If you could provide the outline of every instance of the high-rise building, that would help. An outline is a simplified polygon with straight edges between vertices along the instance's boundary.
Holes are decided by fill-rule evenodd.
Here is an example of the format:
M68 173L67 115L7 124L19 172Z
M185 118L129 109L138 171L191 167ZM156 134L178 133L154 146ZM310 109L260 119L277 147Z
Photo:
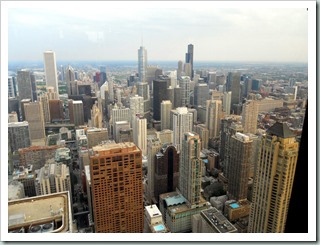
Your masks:
M162 120L161 117L161 102L168 99L167 90L168 87L170 83L170 78L167 76L161 76L154 80L153 81L153 87L154 91L153 98L153 116L154 120L158 120L156 121Z
M17 80L19 99L20 101L24 99L32 99L32 90L31 79L31 75L30 71L24 70L19 70L21 71L17 71Z
M77 88L75 78L74 69L69 65L68 65L65 72L66 77L65 75L67 85L67 89L68 95L77 95Z
M54 87L54 91L59 95L59 91L57 75L56 59L55 54L53 51L45 51L44 54L44 65L46 81L46 86L49 87Z
M146 78L147 62L147 51L142 45L138 51L138 68L139 78L141 83L145 83L146 82Z
M14 80L16 79L13 77L8 77L8 97L11 98L9 97L13 98L16 97L16 93L14 92L16 92Z
M132 116L132 120L137 114L140 115L144 115L144 101L143 97L139 96L140 95L136 95L132 97L130 97L130 108Z
M194 105L197 106L205 106L206 104L206 102L209 98L209 89L207 84L203 83L200 83L196 85L194 89Z
M161 130L168 129L170 129L170 115L172 108L172 104L170 100L163 100L161 103Z
M131 110L128 108L123 107L119 108L116 104L113 110L112 108L112 118L113 134L114 138L116 134L115 131L115 123L121 121L126 121L130 122L131 120Z
M98 103L98 101L95 101L95 103L92 107L91 112L91 119L89 120L89 124L91 127L102 128L102 107L101 103Z
M21 114L21 118L22 120L20 121L24 121L26 120L25 111L25 104L27 104L31 103L31 99L22 99L20 102Z
M51 146L32 146L25 148L20 149L18 150L19 156L19 161L22 166L26 167L29 165L33 165L33 169L39 169L43 167L47 160L48 160L55 157L56 150L62 147L57 145L53 145Z
M149 88L149 84L145 82L143 83L138 82L136 86L137 88L137 92L139 96L143 97L144 101L144 116L149 122L150 118L150 110L151 106Z
M59 99L59 96L55 90L55 88L53 87L49 87L51 86L47 87L47 93L46 93L50 101L51 100L55 100Z
M195 126L195 131L198 135L199 134L202 144L201 145L201 149L208 149L209 135L209 131L206 126L205 124L199 124Z
M186 53L186 57L185 61L186 63L190 63L191 67L191 79L193 79L194 75L193 64L194 48L195 47L191 44L189 44L188 47L188 52Z
M156 200L154 195L155 183L154 185L155 179L155 161L156 153L158 153L161 148L162 144L160 140L157 138L151 138L147 140L147 145L148 161L148 165L147 167L148 171L147 175L148 181L147 193L147 198L150 204L152 203L156 203Z
M24 121L25 122L16 122L8 123L8 136L10 144L10 148L11 152L13 152L19 149L29 147L31 144L29 130L29 126L28 122Z
M20 104L18 99L16 98L8 98L8 111L9 113L14 111L15 112L16 112L18 117L18 121L20 121L21 115L19 108L19 104Z
M156 131L155 133L157 138L160 139L161 143L164 144L172 144L173 140L173 131L168 129L167 129L160 131Z
M88 148L91 148L95 146L100 144L103 141L107 141L108 139L108 132L107 128L90 128L87 130Z
M209 100L207 101L206 110L206 125L209 131L209 138L211 139L218 138L220 135L220 121L222 117L222 104L221 100Z
M226 90L226 91L230 91L232 92L231 97L231 110L235 111L234 110L234 105L239 104L240 102L240 73L235 73L229 72L227 77Z
M174 88L174 105L173 107L175 108L182 107L182 94L181 90L182 90L180 86L178 86Z
M243 128L240 121L242 117L233 115L234 116L229 116L221 120L221 126L220 143L220 147L219 151L220 155L220 165L223 166L223 173L227 178L228 174L228 167L230 166L229 161L230 156L229 145L230 140L233 135L238 132L243 132Z
M45 123L50 123L51 121L50 113L49 100L47 93L44 94L40 96L40 99L39 97L42 106L43 116L44 114L44 119Z
M248 232L270 233L283 233L285 230L286 220L291 196L297 161L299 148L298 144L295 139L295 135L291 131L286 123L277 122L267 130L267 134L262 138L260 151L254 183L253 190L251 212L250 211Z
M45 143L46 138L45 131L45 126L43 114L42 109L41 102L31 102L29 103L24 105L26 121L28 121L29 125L30 138L33 145L44 145Z
M70 174L69 169L66 164L57 163L50 159L39 171L37 174L35 181L35 185L36 191L37 196L67 191L71 192Z
M247 76L244 80L244 85L243 96L246 98L248 96L252 89L252 79L248 77Z
M178 79L181 77L183 69L183 63L180 59L178 62L177 76L177 80Z
M230 142L230 162L232 163L232 167L229 167L230 171L228 174L228 192L231 197L229 198L239 200L247 199L248 187L249 171L251 164L252 158L252 154L253 142L248 135L246 135L241 133L237 133L231 137Z
M133 142L133 130L130 126L130 122L126 121L119 121L115 123L114 131L115 135L113 135L113 137L117 143L126 142Z
M118 144L112 143L97 146L93 148L93 154L90 158L90 172L92 195L92 202L95 228L95 232L100 233L105 233L110 232L114 233L118 232L143 233L143 220L144 216L143 197L142 174L142 155L140 150L132 143L127 142Z
M187 132L183 134L179 166L179 190L182 195L186 198L188 204L192 207L196 207L200 202L201 190L201 186L202 166L203 164L200 158L201 145L201 141L199 135L195 133Z
M186 76L182 76L179 82L181 89L181 103L183 107L189 105L190 103L190 77Z
M231 98L232 92L230 91L228 92L224 92L223 95L223 110L225 114L225 115L229 115L230 114L231 106Z
M187 108L185 107L178 107L176 110L172 110L171 113L172 129L174 133L173 138L173 143L176 147L178 152L179 151L180 151L183 138L185 132L190 132L192 131L193 123L193 114L189 112Z
M209 87L209 89L215 89L217 84L216 81L217 76L216 72L208 72L207 78L207 82Z
M72 123L76 126L84 125L84 115L83 102L80 100L68 100L68 104L69 112L70 123Z
M141 116L140 115L136 115L133 120L133 126L132 124L133 132L133 138L134 142L139 148L144 156L148 155L147 154L147 120Z
M257 101L253 100L250 100L243 104L242 113L242 124L244 129L244 133L250 133L255 134L257 130L258 112L258 105Z
M50 116L51 121L58 120L60 120L64 119L63 105L63 101L61 100L49 100L49 104Z
M179 154L176 149L174 145L170 144L164 144L156 155L155 157L154 170L155 170L154 175L154 197L158 204L159 199L159 195L169 192L175 191L178 186L179 182Z

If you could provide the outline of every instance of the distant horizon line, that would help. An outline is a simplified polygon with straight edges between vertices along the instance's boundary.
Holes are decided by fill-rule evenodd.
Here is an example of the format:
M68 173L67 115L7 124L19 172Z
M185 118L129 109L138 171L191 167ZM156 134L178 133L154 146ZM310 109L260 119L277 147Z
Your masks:
M243 61L233 60L235 61L229 60L194 60L193 62L195 66L197 62L202 63L206 63L204 62L211 63L281 63L300 64L308 64L308 62L302 61L248 61ZM116 62L127 62L134 63L132 62L138 63L138 60L94 60L90 59L86 60L84 59L78 60L56 60L56 63L75 62L93 62L97 63L98 62L109 62L107 63ZM22 62L26 63L26 62L30 63L35 62L37 63L44 62L43 60L10 60L12 61L8 61L8 63L15 63ZM181 60L149 60L148 63L159 62L168 62L173 63L175 62L177 63Z

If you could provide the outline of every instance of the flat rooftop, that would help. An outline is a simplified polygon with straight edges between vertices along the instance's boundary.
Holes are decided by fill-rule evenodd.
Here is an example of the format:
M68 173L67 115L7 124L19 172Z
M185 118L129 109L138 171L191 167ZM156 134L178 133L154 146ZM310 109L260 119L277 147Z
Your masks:
M69 192L61 192L59 193L51 194L28 198L21 199L8 202L8 229L11 230L19 229L22 227L29 227L54 221L55 222L61 221L62 225L52 232L66 232L72 230L71 225L72 222L70 201Z

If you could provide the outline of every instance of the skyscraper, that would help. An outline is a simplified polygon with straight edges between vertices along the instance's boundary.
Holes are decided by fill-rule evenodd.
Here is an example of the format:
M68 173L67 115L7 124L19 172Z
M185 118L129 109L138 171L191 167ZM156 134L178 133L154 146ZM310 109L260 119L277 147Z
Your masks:
M37 175L35 182L36 192L37 196L42 195L50 194L59 192L68 191L71 193L71 189L70 176L69 169L66 164L63 164L54 162L54 160L50 159L40 170Z
M29 103L24 105L26 121L28 121L29 125L30 138L32 143L32 145L44 145L46 137L45 133L45 129L44 118L42 110L41 102L31 102Z
M124 108L126 107L117 108L119 107L115 105L114 109L112 109L112 120L113 132L113 136L114 138L116 134L115 129L115 123L121 121L126 121L131 122L130 118L131 116L131 112L129 108Z
M203 83L200 83L196 85L194 89L194 105L197 106L205 106L206 104L206 102L209 98L209 89L207 84Z
M133 120L133 126L132 124L133 132L133 138L134 142L139 148L144 156L148 155L147 154L147 120L141 116L140 115L136 115Z
M45 123L50 123L51 121L50 115L49 100L47 93L40 95L40 101L42 106L42 110L44 115L44 119Z
M155 167L154 180L154 196L158 204L159 195L165 193L175 191L178 186L179 180L179 155L175 147L171 144L166 144L161 147L160 151L156 155L155 160L155 164L154 169Z
M246 135L241 133L237 133L231 137L230 142L230 162L232 163L232 167L230 167L230 171L228 174L228 192L231 196L231 200L232 199L240 200L247 199L248 188L249 170L251 165L252 157L252 145L253 141Z
M185 61L186 63L190 63L191 65L191 79L193 79L194 75L193 65L193 61L194 47L192 44L189 44L188 47L188 52L186 53L186 57Z
M221 100L209 100L207 101L206 112L206 125L209 131L209 138L211 139L218 138L220 135L220 122L222 115L222 104Z
M80 100L69 100L68 103L69 113L70 123L72 123L76 126L84 125L84 113L83 102Z
M16 97L15 90L14 78L12 77L8 77L8 95L9 99L11 97L13 97L11 98Z
M120 232L143 233L143 220L144 216L143 197L142 174L142 156L141 151L132 143L128 142L119 144L111 143L97 146L93 148L94 155L90 156L90 168L92 196L92 202L95 227L95 232L100 233L112 232L113 233Z
M181 91L181 103L183 107L189 105L190 101L190 97L189 99L190 93L190 77L186 76L182 76L179 82L180 83Z
M61 100L49 100L50 118L53 122L55 120L60 120L64 119L63 106L63 101Z
M148 157L148 171L147 176L148 180L147 195L148 200L150 204L152 203L156 203L156 199L154 199L154 194L155 186L154 188L155 182L155 158L156 154L161 148L162 144L159 138L151 138L147 140L147 145L148 151L147 149Z
M10 148L11 152L17 151L19 149L29 147L31 144L29 132L29 126L28 122L24 121L25 122L18 122L8 123L8 136L10 144Z
M285 231L285 226L292 190L299 148L294 135L289 128L286 123L277 122L267 130L267 134L262 138L258 164L254 181L252 203L249 221L248 232L257 232L261 233L270 232L274 233L279 232L281 233Z
M202 161L200 158L201 145L201 141L199 135L195 133L187 132L183 134L183 138L181 148L180 160L179 167L179 191L186 199L191 208L197 206L200 202L201 191Z
M67 85L67 89L68 95L76 95L78 94L76 90L77 90L77 86L76 86L74 70L70 65L68 65L65 72L65 77Z
M138 51L138 68L139 78L141 83L145 83L146 82L146 78L147 60L147 51L142 45Z
M136 95L132 97L130 97L130 111L131 109L132 118L136 118L135 117L137 114L142 115L144 114L144 101L143 97Z
M201 149L208 149L209 136L209 132L205 124L199 124L195 126L195 131L198 135L199 134L202 143L201 145Z
M242 115L242 124L244 129L244 133L250 133L255 134L257 130L258 112L258 102L254 100L250 100L243 104Z
M172 104L170 100L163 100L161 103L161 130L168 129L170 129L170 115L172 108Z
M185 107L179 107L175 110L171 110L172 129L174 133L173 140L174 146L175 144L178 152L181 150L181 146L183 138L185 132L190 132L192 131L193 123L193 114L189 112L187 108Z
M170 83L170 78L167 76L162 76L152 81L154 82L153 83L154 94L153 99L153 118L158 121L161 120L161 104L163 100L168 100L167 89Z
M238 73L229 72L227 77L226 90L226 91L230 91L232 92L231 97L231 110L234 111L234 105L240 103L240 73L236 72Z
M32 91L31 80L31 76L30 71L24 70L19 70L21 71L17 71L17 83L18 87L19 99L20 101L24 99L32 99Z
M223 95L223 110L225 114L225 115L229 115L230 114L231 106L231 98L232 92L230 91L228 92L224 92Z
M46 86L49 87L54 87L54 91L59 95L59 91L57 75L56 59L55 54L53 51L45 51L44 54L44 65L46 81Z

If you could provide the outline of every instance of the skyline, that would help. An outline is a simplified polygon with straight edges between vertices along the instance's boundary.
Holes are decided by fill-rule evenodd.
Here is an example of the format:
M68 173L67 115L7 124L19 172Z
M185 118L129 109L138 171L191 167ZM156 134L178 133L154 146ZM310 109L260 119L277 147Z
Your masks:
M2 52L3 70L7 67L6 60L9 64L11 63L23 61L27 61L31 63L34 62L43 62L43 53L47 50L52 50L56 53L57 57L57 65L66 61L73 61L78 62L91 61L95 62L100 65L107 65L101 62L109 62L111 65L111 62L117 63L118 62L130 62L130 67L132 62L138 68L138 50L141 44L141 33L135 33L137 40L133 39L128 39L126 41L130 47L122 47L118 49L117 47L113 47L114 54L116 51L128 49L127 51L123 51L122 55L126 55L130 56L130 59L123 60L109 59L106 55L105 49L107 45L105 44L101 46L104 41L108 41L105 35L99 36L99 34L97 34L97 37L101 37L101 39L98 38L96 42L94 40L94 35L93 33L99 33L99 31L93 31L92 30L91 34L85 33L83 35L90 44L87 51L92 51L92 47L96 45L96 46L101 45L98 47L103 47L101 53L103 57L99 60L94 57L100 55L99 53L91 52L92 57L90 59L86 58L87 53L83 53L80 58L80 54L72 55L67 57L67 55L61 56L68 53L61 52L63 47L55 46L59 48L55 49L54 47L43 49L40 47L35 47L35 49L39 49L40 51L33 52L33 50L27 50L29 53L24 56L27 57L23 60L10 60L10 55L14 54L19 55L19 49L15 50L11 44L10 46L10 36L8 36L8 41L6 40L4 41L9 42L9 49L8 49L4 50L2 45ZM157 45L153 46L153 43L148 38L144 32L143 36L143 40L144 46L147 50L148 54L148 61L150 65L155 65L155 62L159 60L161 62L174 62L177 66L178 60L182 60L184 63L184 57L187 50L187 45L191 43L195 46L195 67L203 62L207 62L211 64L210 62L215 63L229 63L233 62L237 63L246 62L245 60L238 60L234 61L230 60L200 60L196 58L202 53L199 46L194 42L187 40L187 42L180 43L176 46L178 50L172 50L169 54L175 57L168 60L158 59L157 55L161 55L161 51L157 54L154 52L158 52ZM310 44L308 52L308 43L313 43L312 39L309 33L309 42L308 39L308 34L306 29L306 54L305 52L306 57L306 61L272 61L274 60L266 61L246 61L249 63L303 63L308 66L309 74L308 72L309 77L309 81L317 81L315 75L315 56L316 50ZM304 239L298 234L290 234L290 236L287 234L283 234L282 233L283 237L277 237L273 234L250 234L250 239L254 239L261 240L261 238L282 240L293 239L299 240ZM311 82L307 85L311 86L309 88L310 94L309 99L309 110L315 111L314 105L315 99L316 90L315 88L316 82ZM312 188L314 181L314 174L313 176L315 165L310 163L308 171L309 175L308 182L311 191L315 190ZM123 239L128 240L139 240L141 234L134 234L133 236L124 234ZM190 236L190 237L180 234L174 234L173 240L186 239L194 240L194 238ZM58 2L56 2L60 5L55 8L62 8L64 13L61 13L61 16L67 13L68 8L68 1L67 5L63 5ZM97 12L101 13L104 8L97 6L97 4L102 5L106 4L103 2L94 2ZM164 48L171 43L176 42L175 38L168 38L163 44ZM58 237L59 238L53 237L50 239L61 240L67 239L70 240L74 239L71 234L67 234L66 238ZM76 6L70 13L70 20L73 16L77 17L75 11L79 11ZM234 238L233 235L230 239L228 235L228 239L234 240L245 239L242 235L241 237L236 234ZM309 206L310 209L314 207L312 203L315 203L310 201L313 200L314 196L311 198L309 194L308 200L309 200ZM111 234L110 236L111 240L118 240L118 234ZM20 38L22 42L32 43L32 41L36 39L28 40ZM63 32L62 31L62 40L66 40L66 36L71 37ZM309 125L314 127L315 120L309 120ZM2 143L4 146L5 150L7 145L7 140L3 139ZM7 100L3 100L3 108L6 108L7 104ZM5 121L2 126L4 132L7 130ZM26 45L19 44L21 49L27 49ZM150 239L154 239L154 237L144 234L144 238L146 237ZM43 44L46 38L44 38L40 41L39 39L38 44ZM6 95L7 90L2 87L3 95ZM2 187L4 195L6 195L7 189ZM213 238L219 241L225 238L217 237ZM196 236L197 239L211 239L208 237L204 238L200 238L200 236ZM314 235L314 230L312 229L308 235ZM75 48L75 52L80 52L78 51L83 49L79 48ZM314 220L309 218L309 226ZM93 237L88 238L78 234L85 240ZM96 10L87 10L90 14ZM3 116L6 116L6 110L3 110ZM9 55L9 59L7 61L7 51L8 50ZM3 171L2 177L5 177L6 173ZM28 60L30 56L34 57L34 61L33 59ZM314 119L315 114L311 115L311 119ZM84 10L80 8L80 12L83 14ZM15 32L22 36L23 34L17 31ZM93 20L93 16L88 16L87 19L92 18ZM4 163L6 159L6 154L4 154ZM4 214L7 214L7 209L3 209L5 210ZM67 43L72 43L69 38ZM7 79L7 74L2 77ZM291 42L289 43L285 42L288 47ZM71 49L69 53L70 55L73 51ZM60 20L61 24L65 20ZM21 6L23 7L25 5L24 2ZM316 146L313 143L311 147ZM308 22L305 26L308 27ZM308 57L310 62L308 64ZM8 21L8 27L10 24ZM64 56L66 58L60 58ZM40 240L41 238L35 238ZM37 21L36 17L34 20ZM73 2L69 4L74 4ZM81 5L83 3L78 3ZM293 14L294 18L296 16ZM59 36L58 41L61 36ZM109 12L112 14L112 11ZM135 11L134 9L131 11ZM40 28L36 30L40 30ZM28 31L22 32L24 33ZM39 35L41 35L41 31ZM75 59L71 58L75 57ZM97 237L99 237L98 233ZM42 3L38 4L41 5ZM50 41L54 42L53 40ZM239 54L240 56L240 49ZM309 58L308 56L309 51ZM76 58L79 57L79 59ZM310 112L309 115L310 118ZM6 169L1 170L7 170ZM310 13L310 8L309 11ZM121 14L124 15L126 14ZM232 38L235 39L237 38ZM161 39L164 40L166 39ZM315 43L315 38L314 41ZM112 53L107 53L110 54ZM7 137L2 137L5 138ZM21 238L16 238L19 239Z
M174 2L164 7L162 2L124 2L126 7L118 3L112 2L77 2L57 3L36 3L31 5L9 3L17 8L8 8L8 61L41 60L42 53L47 50L53 50L56 54L58 60L93 60L97 61L110 60L137 60L137 52L140 46L144 46L148 53L148 60L175 61L184 60L187 44L193 44L195 48L194 53L194 61L210 61L225 62L229 61L266 62L289 62L308 63L308 13L305 8L292 8L284 7L260 8L250 4L250 8L237 8L240 4L235 3L233 8L215 8L217 3L209 2L184 2L183 4ZM77 11L69 11L68 6L72 8L77 7Z

